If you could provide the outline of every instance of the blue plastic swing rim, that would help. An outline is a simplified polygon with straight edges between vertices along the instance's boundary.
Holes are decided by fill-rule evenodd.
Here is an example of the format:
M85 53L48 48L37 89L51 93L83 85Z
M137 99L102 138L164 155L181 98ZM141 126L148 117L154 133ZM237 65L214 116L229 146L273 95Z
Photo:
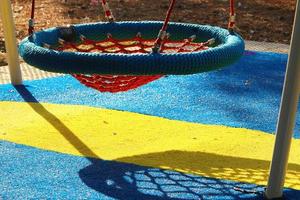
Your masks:
M33 36L25 38L20 44L19 48L19 52L24 61L29 64L43 70L52 72L72 74L99 74L122 75L165 75L169 74L180 75L198 73L214 70L231 64L235 62L243 55L245 47L243 39L237 33L231 33L227 30L222 28L213 26L183 23L170 23L168 27L168 31L173 39L183 39L195 35L199 38L206 40L214 37L218 46L200 52L160 54L159 53L143 54L103 53L62 52L42 47L43 43L54 45L58 43L59 35L58 28L52 28L37 32ZM132 38L139 32L146 38L155 38L163 22L151 21L125 21L127 22L79 24L74 26L77 33L93 39L104 39L108 32L112 34L114 38L119 39Z

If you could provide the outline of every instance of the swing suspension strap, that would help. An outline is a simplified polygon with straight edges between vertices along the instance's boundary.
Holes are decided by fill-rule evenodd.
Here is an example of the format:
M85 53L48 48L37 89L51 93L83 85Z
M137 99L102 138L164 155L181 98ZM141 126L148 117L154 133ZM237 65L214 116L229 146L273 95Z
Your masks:
M230 12L228 26L228 30L232 32L232 30L233 32L235 27L236 21L236 16L234 4L234 0L230 0Z
M171 0L169 8L167 12L166 19L165 17L164 23L158 35L153 48L152 51L155 53L159 52L166 37L167 33L166 31L167 29L168 24L170 20L171 14L174 8L175 2L175 0Z
M35 0L32 0L31 11L31 16L28 22L28 34L31 35L34 33L34 29L35 21L34 23L35 11Z
M102 5L105 15L105 16L109 22L114 22L115 20L111 10L107 1L106 0L102 0Z
M166 31L167 31L168 24L170 20L171 14L174 8L175 2L175 0L170 0L170 4L162 27L158 35L153 48L153 52L159 52L162 45L167 35ZM228 30L231 32L234 30L236 22L236 16L234 4L234 0L229 0L230 2L230 10L228 26ZM31 11L31 16L28 23L28 34L31 35L34 33L35 19L35 0L32 0ZM115 20L111 10L106 0L101 0L101 2L105 15L109 22L114 22ZM98 3L98 0L91 0L91 3Z

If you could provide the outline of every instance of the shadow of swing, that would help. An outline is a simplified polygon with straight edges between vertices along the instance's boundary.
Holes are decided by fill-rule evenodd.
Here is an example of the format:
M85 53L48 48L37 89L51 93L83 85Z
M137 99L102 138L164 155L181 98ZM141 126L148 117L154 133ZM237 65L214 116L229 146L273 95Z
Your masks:
M264 189L255 185L238 183L234 182L196 176L179 172L135 165L111 161L106 161L96 160L93 164L79 171L79 176L86 185L95 190L102 193L118 199L158 199L206 199L210 198L221 199L262 199L262 194L245 194L234 190L234 187L239 187L244 189L262 191Z
M78 172L81 179L87 186L94 190L102 193L108 196L120 199L147 199L151 200L170 199L252 199L263 199L262 195L263 187L252 184L245 184L237 182L222 180L237 176L239 181L255 180L255 182L265 182L268 171L269 162L261 160L226 156L202 152L171 151L146 154L127 157L119 158L114 161L105 161L100 158L82 141L59 119L45 108L30 92L25 86L14 86L24 100L30 104L31 108L48 122L85 157L92 163ZM290 164L289 169L292 178L299 180L300 165ZM285 196L293 198L300 195L300 191L292 190L289 189L285 191ZM235 187L245 189L249 191L254 190L259 193L245 193L234 190ZM209 177L222 177L222 179L207 178ZM142 166L154 166L158 168L144 167ZM188 173L197 174L199 175L192 175ZM158 169L160 167L168 169ZM294 184L291 181L290 185ZM176 171L167 170L171 169ZM185 173L179 172L184 171ZM202 175L203 177L197 176Z
M264 186L254 184L244 183L249 181L260 182L265 182L268 174L269 162L261 160L226 156L201 152L173 151L167 151L120 158L114 161L104 161L98 160L91 165L79 171L79 176L85 184L97 191L119 199L223 199L247 199L251 200L258 199L263 199ZM290 185L297 182L300 178L299 172L300 166L295 164L290 164L289 167L290 176L292 176L294 181L290 183L287 181ZM295 197L300 196L300 191L290 189L286 189L284 193L287 199L296 199ZM241 188L244 192L238 191L234 188ZM233 177L240 182L231 181ZM220 179L210 178L208 177L220 177ZM156 168L141 166L155 166ZM170 170L160 168L169 168Z
M254 183L260 185L265 185L268 177L270 161L256 159L235 157L211 153L174 150L170 151L146 154L120 158L115 161L121 162L141 164L143 166L152 166L179 171L186 173L196 174L207 177L216 177L227 180L237 180L240 182ZM300 180L300 165L291 163L288 167L289 168L286 181L286 184L292 187L298 187L299 189L300 184L298 180Z

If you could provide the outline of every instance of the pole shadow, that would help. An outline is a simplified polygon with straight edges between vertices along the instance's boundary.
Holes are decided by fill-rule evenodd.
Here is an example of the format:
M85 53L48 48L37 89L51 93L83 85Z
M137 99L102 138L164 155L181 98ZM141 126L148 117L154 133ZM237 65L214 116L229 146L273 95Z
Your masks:
M58 118L44 107L31 93L24 85L15 86L15 88L29 106L49 123L84 156L89 160L91 164L83 169L79 170L78 174L83 183L93 190L114 198L121 199L169 200L170 199L245 199L250 200L263 199L262 191L264 187L251 184L247 184L211 178L202 177L180 172L149 167L145 167L134 164L128 164L128 162L143 162L145 165L166 166L172 169L183 169L190 164L180 166L180 163L188 163L194 162L188 158L195 157L200 160L209 157L216 160L225 159L218 155L211 155L201 152L184 152L180 151L160 152L142 155L138 155L124 158L120 158L114 161L105 161L100 158ZM235 163L241 158L231 158L226 160L227 165L222 169L220 167L220 173L226 173L225 168L228 167L234 167L229 164L229 160L235 159ZM300 195L299 191L291 190L286 190L285 194L293 197ZM255 163L259 166L264 165L256 160L251 161L247 159L243 162L250 163L252 167ZM233 188L242 188L242 190L236 190ZM178 163L178 157L182 160ZM299 169L299 166L292 167ZM236 174L240 171L236 169ZM196 170L192 168L189 170Z

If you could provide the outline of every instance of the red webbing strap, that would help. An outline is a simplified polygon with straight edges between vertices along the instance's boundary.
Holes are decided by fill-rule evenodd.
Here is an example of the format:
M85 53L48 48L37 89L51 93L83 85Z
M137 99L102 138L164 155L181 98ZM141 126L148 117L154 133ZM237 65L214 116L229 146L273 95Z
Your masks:
M170 5L168 10L167 13L163 26L160 31L157 38L153 48L153 52L159 52L163 42L164 41L167 34L166 33L167 27L170 20L170 17L173 10L175 4L175 0L170 0ZM233 30L235 26L235 13L234 0L230 0L230 14L228 26L229 31L233 31Z
M108 20L110 22L114 22L114 17L112 13L106 0L102 0L102 5L105 15L105 16Z
M153 49L154 52L158 52L161 45L166 35L166 31L170 18L172 12L175 4L175 0L170 0L170 5L162 28L159 33ZM235 25L235 18L236 14L235 13L234 0L230 0L230 14L228 26L228 29L232 31L234 29ZM31 18L29 19L28 26L28 33L29 35L33 34L34 30L34 26L35 8L35 0L32 0L31 13ZM102 0L102 6L104 10L106 18L111 22L113 22L114 18L106 0Z
M168 9L166 17L164 21L164 23L160 31L159 32L158 36L156 40L153 48L153 52L159 52L163 42L166 36L166 32L168 24L170 20L171 14L173 10L175 4L175 0L170 0L170 4Z
M28 22L28 34L31 35L33 34L34 30L34 24L35 8L35 0L32 0L31 12L31 16Z
M35 11L35 0L32 0L31 10L31 14L30 18L28 22L28 35L32 35L34 32L34 25L35 21L34 23ZM114 17L112 13L106 0L102 0L102 5L105 15L109 22L114 22ZM94 3L99 1L97 0L95 1L94 2Z
M236 15L235 13L234 0L230 0L230 14L229 19L228 28L230 31L234 31L233 30L235 26L235 22L236 24L235 19Z

